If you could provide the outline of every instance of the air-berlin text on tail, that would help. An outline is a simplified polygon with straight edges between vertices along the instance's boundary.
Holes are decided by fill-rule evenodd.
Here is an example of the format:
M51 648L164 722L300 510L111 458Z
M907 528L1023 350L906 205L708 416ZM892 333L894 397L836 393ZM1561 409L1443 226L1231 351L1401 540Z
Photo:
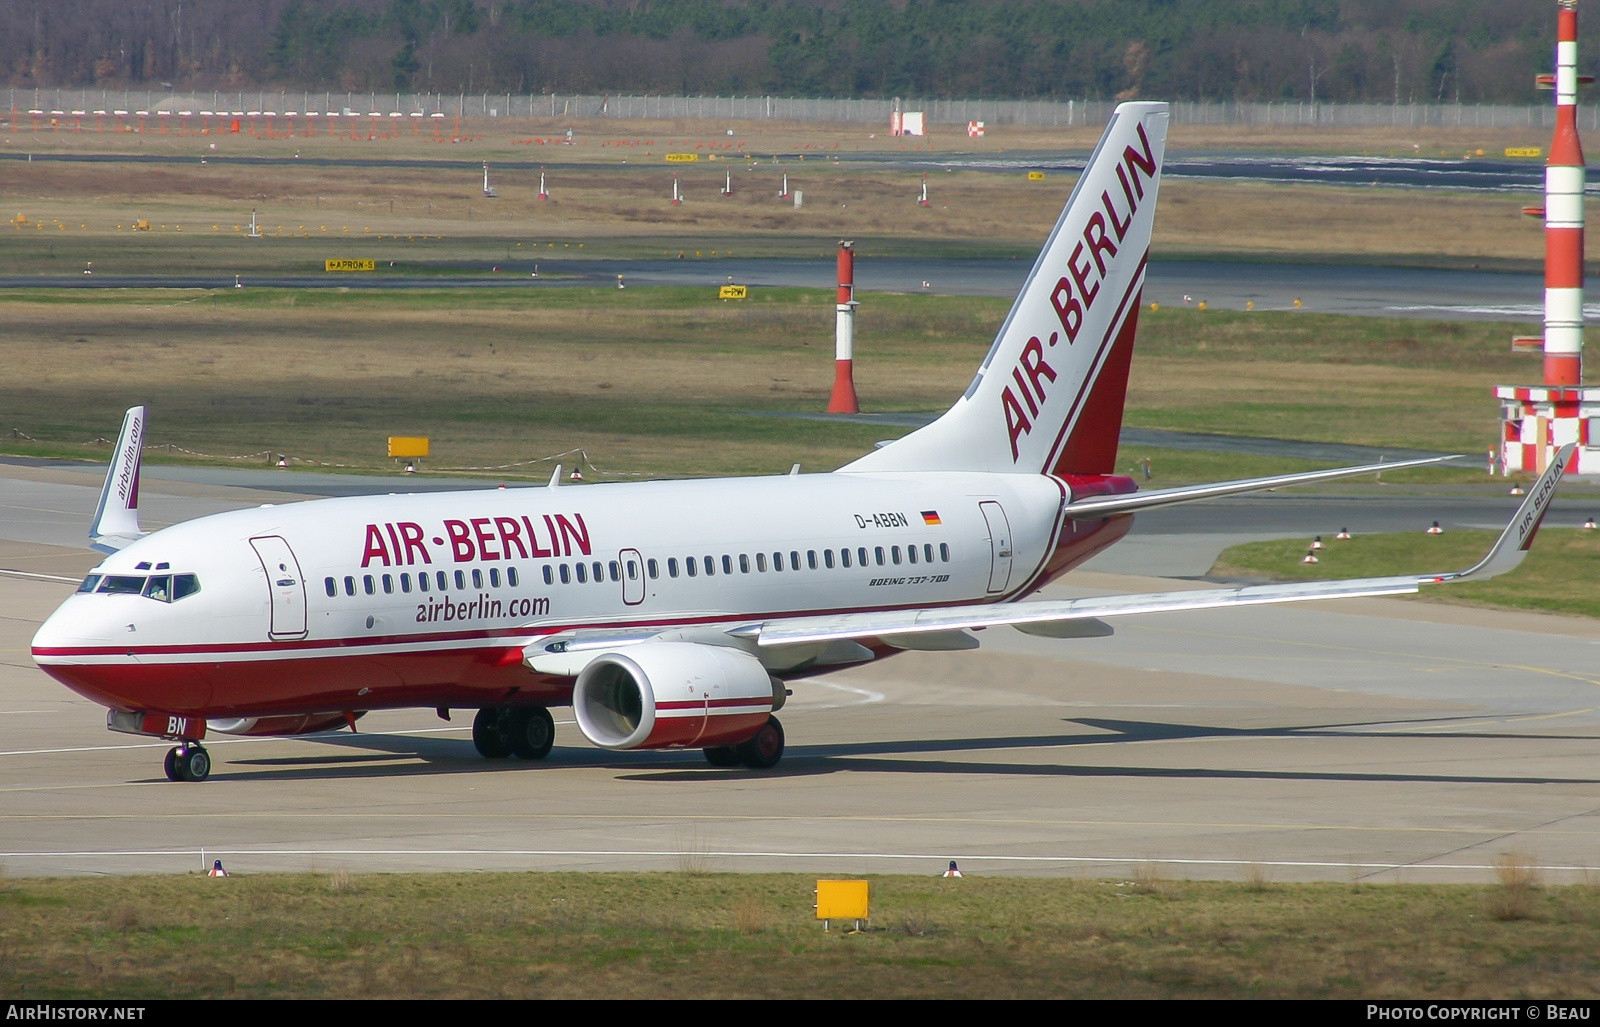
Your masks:
M416 522L398 522L366 525L361 566L408 566L438 562L468 563L482 561L559 557L577 554L588 556L593 551L589 531L580 513L507 516L497 516L442 520L440 530L431 534Z
M1057 373L1044 358L1046 345L1055 348L1064 332L1069 346L1076 341L1087 311L1098 297L1109 259L1116 257L1145 193L1140 177L1154 181L1156 173L1156 159L1142 123L1135 127L1142 150L1128 144L1114 170L1127 208L1120 214L1109 189L1101 192L1101 210L1092 211L1075 234L1079 237L1066 262L1066 274L1061 276L1049 296L1062 330L1050 332L1043 343L1037 335L1029 339L1010 374L1017 387L1005 386L1001 396L1014 463L1019 457L1019 437L1030 433L1046 397L1045 382L1055 382Z

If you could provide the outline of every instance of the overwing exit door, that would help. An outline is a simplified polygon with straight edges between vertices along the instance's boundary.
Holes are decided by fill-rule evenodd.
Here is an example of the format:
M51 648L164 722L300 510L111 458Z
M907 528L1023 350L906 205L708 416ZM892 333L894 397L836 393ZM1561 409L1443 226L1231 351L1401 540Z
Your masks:
M995 501L982 501L979 506L988 527L991 549L991 574L988 586L989 594L1003 592L1007 588L1012 571L1013 553L1013 541L1008 521L1001 505Z
M256 552L265 572L271 600L271 620L269 637L275 640L301 638L307 634L306 595L304 583L297 560L285 539L277 536L251 538L250 543Z
M619 553L623 600L626 605L639 605L644 601L646 592L645 565L640 553L634 549L624 549Z

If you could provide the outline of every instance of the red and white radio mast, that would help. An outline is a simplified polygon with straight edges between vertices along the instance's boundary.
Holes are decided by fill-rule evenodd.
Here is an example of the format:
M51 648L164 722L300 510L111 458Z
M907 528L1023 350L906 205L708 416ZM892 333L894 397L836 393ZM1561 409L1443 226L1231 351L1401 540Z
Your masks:
M1557 36L1554 74L1537 76L1537 85L1554 90L1556 122L1545 171L1544 207L1524 210L1544 217L1546 250L1542 339L1517 339L1514 345L1540 343L1543 359L1543 386L1500 386L1494 392L1502 404L1501 462L1505 471L1543 472L1557 447L1574 442L1579 445L1570 473L1600 474L1600 438L1591 438L1590 425L1600 414L1600 388L1586 389L1582 385L1585 166L1577 122L1577 86L1594 80L1577 74L1577 0L1557 0Z

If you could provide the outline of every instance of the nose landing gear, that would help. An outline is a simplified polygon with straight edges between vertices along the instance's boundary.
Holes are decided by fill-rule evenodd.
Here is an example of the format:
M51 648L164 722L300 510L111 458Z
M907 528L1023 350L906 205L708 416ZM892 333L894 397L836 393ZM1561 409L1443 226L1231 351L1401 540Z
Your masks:
M197 782L207 779L211 770L211 758L206 750L197 743L186 742L168 751L164 761L164 769L168 780Z

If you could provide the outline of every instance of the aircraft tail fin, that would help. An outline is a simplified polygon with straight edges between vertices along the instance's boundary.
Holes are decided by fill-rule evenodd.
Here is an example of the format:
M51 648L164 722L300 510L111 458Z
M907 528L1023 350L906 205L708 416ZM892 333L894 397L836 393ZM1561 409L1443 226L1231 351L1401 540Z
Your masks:
M964 470L1019 473L1106 474L1113 470L1166 138L1169 105L1155 101L1119 104L974 380L954 406L937 421L847 465L845 471Z
M89 533L91 548L103 552L116 552L144 535L138 517L139 489L144 429L147 410L145 406L135 406L127 410Z

